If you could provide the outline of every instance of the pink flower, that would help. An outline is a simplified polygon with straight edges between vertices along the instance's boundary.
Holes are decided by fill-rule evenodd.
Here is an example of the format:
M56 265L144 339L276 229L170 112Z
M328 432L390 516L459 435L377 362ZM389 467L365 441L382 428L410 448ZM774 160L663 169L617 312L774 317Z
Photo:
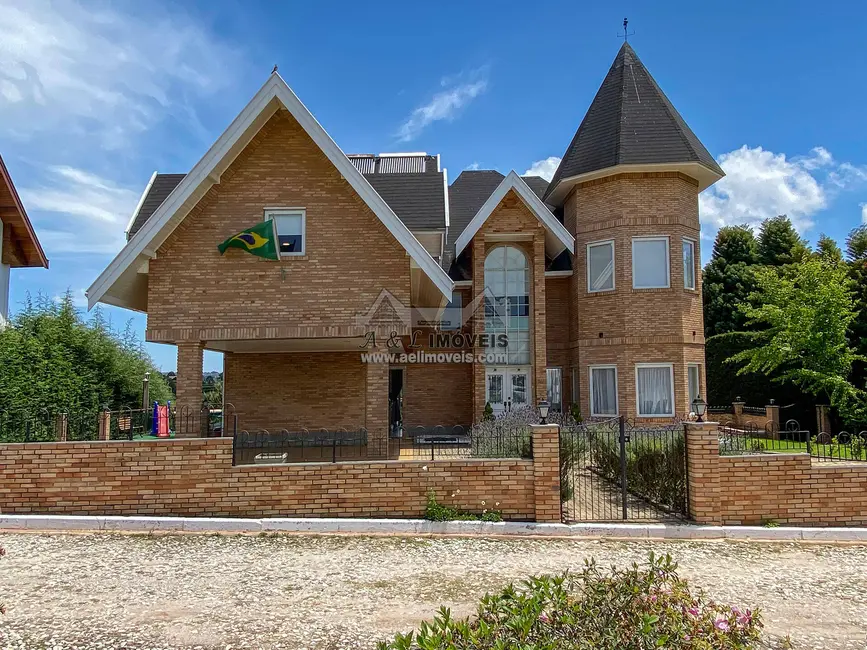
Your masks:
M714 627L721 631L726 632L730 631L730 625L726 620L722 618L718 618L714 623Z
M694 607L690 607L687 611L687 613L694 617L698 617L700 612L697 606L692 606Z
M539 615L539 621L543 623L549 623L550 619L547 614L543 613Z
M750 610L746 610L748 611L742 613L738 612L737 617L737 624L743 628L751 623L752 617Z

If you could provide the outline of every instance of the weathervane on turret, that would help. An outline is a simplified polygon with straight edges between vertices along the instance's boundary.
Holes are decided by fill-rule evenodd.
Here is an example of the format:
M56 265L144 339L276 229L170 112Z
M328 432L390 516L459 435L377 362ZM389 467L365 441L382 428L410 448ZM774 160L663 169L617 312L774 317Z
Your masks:
M624 38L624 42L628 42L628 38L630 35L634 35L635 32L629 33L628 30L628 18L625 17L623 21L623 28L624 32L622 35L618 34L618 38Z

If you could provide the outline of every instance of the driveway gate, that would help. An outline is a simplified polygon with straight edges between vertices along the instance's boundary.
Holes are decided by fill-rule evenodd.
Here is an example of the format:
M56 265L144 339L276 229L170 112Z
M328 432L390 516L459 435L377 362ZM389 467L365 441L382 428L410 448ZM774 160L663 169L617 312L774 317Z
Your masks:
M623 417L560 427L561 510L564 521L670 520L688 517L687 472L684 424L662 426L636 426Z

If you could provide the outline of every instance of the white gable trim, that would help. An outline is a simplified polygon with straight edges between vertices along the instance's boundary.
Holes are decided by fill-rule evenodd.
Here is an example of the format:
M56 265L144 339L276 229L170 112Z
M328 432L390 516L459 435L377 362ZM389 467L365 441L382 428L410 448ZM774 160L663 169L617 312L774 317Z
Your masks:
M272 74L267 81L208 151L93 283L87 292L89 309L99 302L124 272L134 265L137 258L147 249L157 250L194 205L184 206L188 201L197 200L213 185L219 181L219 177L264 123L279 108L274 100L285 107L402 246L411 258L430 279L446 298L451 299L453 284L450 278L373 188L278 74ZM259 120L261 122L253 133L247 133ZM241 140L246 135L247 143Z
M154 171L142 194L141 195L136 207L127 225L125 232L128 235L135 221L138 216L144 201L152 186L157 176L158 171Z
M456 257L463 251L510 190L514 190L525 204L531 211L562 246L558 253L567 248L570 253L574 253L574 238L563 225L553 215L547 207L529 187L523 179L512 170L503 180L497 188L482 206L458 238L455 245L455 253Z

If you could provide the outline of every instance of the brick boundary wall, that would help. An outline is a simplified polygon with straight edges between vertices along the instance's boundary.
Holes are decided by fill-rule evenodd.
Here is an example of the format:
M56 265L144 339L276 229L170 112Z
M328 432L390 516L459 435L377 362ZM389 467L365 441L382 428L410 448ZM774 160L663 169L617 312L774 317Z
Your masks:
M718 432L716 423L687 424L687 443L691 517L698 523L724 525L760 525L773 520L781 524L821 526L867 526L867 462L818 462L805 453L771 453L735 456L720 456L718 452Z
M500 460L374 461L232 466L232 438L133 441L62 442L0 445L0 511L11 514L151 515L251 517L423 517L428 489L434 489L439 502L477 512L487 508L500 509L507 520L559 522L559 478L543 467L544 490L536 490L539 470L533 460L509 459ZM539 427L533 434L533 444L545 465L556 465L557 427Z

